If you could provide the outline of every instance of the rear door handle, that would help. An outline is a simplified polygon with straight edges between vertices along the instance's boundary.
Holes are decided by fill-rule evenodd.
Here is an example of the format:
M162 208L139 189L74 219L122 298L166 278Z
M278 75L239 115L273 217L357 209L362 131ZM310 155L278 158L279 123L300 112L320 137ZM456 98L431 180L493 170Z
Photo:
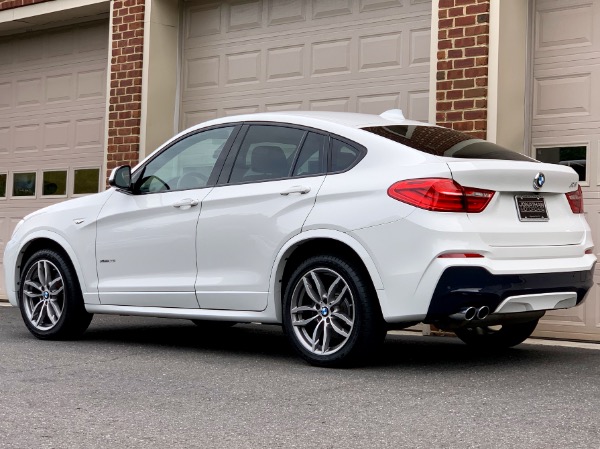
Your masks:
M173 204L172 205L173 207L178 208L187 208L199 205L199 201L194 199L188 198L187 198Z
M296 193L305 194L310 192L311 188L307 186L303 186L297 185L299 186L293 186L279 193L282 194L280 195L286 196L292 193Z

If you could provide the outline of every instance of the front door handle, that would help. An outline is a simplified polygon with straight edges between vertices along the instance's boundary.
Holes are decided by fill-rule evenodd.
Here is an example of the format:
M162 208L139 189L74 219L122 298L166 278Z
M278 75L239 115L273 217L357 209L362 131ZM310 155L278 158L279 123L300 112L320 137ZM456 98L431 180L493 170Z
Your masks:
M282 194L280 195L286 196L292 193L296 193L305 194L310 192L311 188L307 186L296 185L298 186L293 186L279 193Z
M199 203L199 201L194 199L188 198L187 198L173 204L172 206L176 208L186 208L186 209L190 207L197 206Z

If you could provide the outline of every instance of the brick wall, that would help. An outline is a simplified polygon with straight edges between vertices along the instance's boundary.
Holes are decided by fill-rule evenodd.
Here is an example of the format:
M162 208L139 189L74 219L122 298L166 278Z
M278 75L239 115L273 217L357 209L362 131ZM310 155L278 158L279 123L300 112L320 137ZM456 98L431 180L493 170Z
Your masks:
M437 63L436 124L474 135L479 138L486 138L487 122L488 53L489 33L489 0L439 0L439 20Z
M36 3L40 3L48 1L53 1L51 0L0 0L0 11L3 10L15 8L34 4Z
M112 54L110 64L110 79L108 136L107 175L114 168L121 165L135 165L139 159L142 78L143 43L145 0L114 0L112 14Z

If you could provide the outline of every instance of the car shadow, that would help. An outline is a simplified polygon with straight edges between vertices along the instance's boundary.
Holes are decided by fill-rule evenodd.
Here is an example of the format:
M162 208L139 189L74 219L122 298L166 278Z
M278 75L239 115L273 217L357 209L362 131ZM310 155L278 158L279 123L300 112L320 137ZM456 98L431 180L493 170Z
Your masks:
M92 325L82 338L84 342L99 344L135 344L141 348L154 351L176 349L202 353L270 359L277 359L284 363L305 364L296 354L279 326L248 324L240 324L229 328L205 330L188 321L149 318L146 324L143 319L136 318L121 325L118 320L102 317L97 325ZM550 370L553 364L573 363L581 357L581 351L592 356L600 357L600 352L580 349L523 344L517 347L501 351L475 351L454 337L425 337L415 333L415 335L388 335L382 347L363 369L393 368L402 369L433 367L447 371L469 368L490 369L511 366L522 368L543 366Z

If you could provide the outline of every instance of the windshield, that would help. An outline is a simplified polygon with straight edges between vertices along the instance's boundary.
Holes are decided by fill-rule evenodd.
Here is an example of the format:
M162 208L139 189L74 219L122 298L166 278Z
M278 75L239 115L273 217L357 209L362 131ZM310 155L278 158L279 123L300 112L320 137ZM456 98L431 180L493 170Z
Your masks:
M535 159L529 157L484 140L475 138L467 134L446 128L430 126L408 125L393 125L382 127L368 127L362 129L420 151L438 156L460 158L493 159L511 160L537 162Z

